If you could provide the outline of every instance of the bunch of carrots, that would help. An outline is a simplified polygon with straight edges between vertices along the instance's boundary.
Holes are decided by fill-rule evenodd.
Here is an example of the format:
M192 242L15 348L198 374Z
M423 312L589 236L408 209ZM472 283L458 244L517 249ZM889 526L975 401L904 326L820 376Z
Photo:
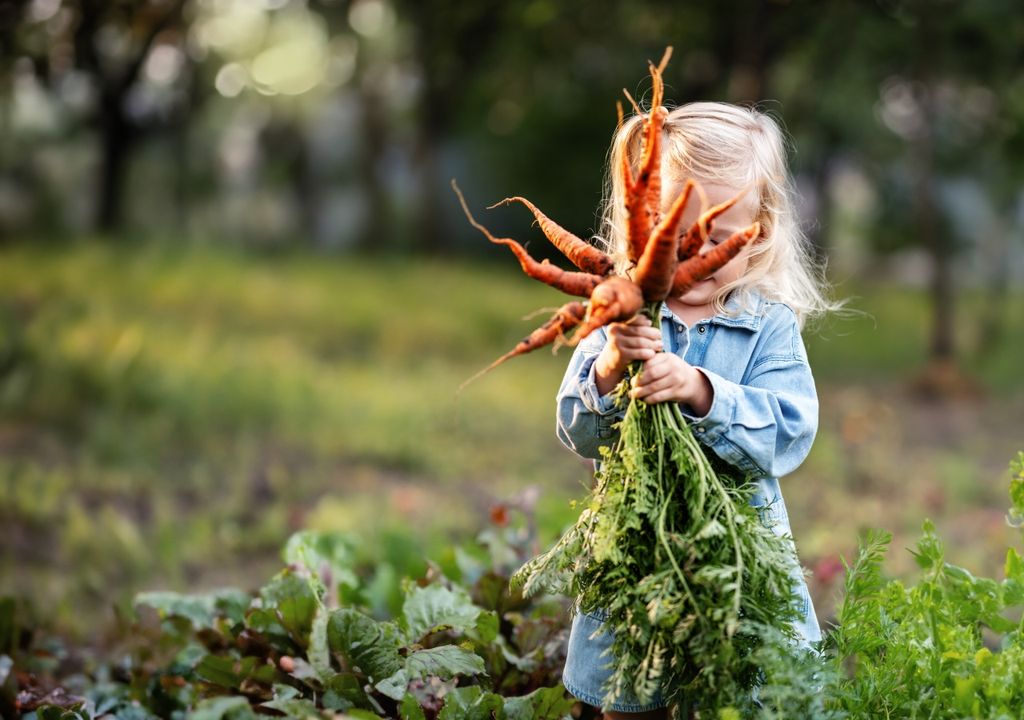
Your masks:
M512 579L528 595L544 590L570 595L578 611L604 610L614 637L612 675L605 690L607 704L628 688L644 703L660 692L669 703L684 697L714 711L748 706L759 674L752 652L772 642L782 654L792 638L794 550L790 541L765 526L750 503L756 484L718 472L695 440L676 403L648 404L628 397L628 376L617 390L618 401L627 407L614 447L604 448L596 483L578 520L549 551L529 561ZM469 221L493 243L510 247L528 276L586 301L567 302L545 323L481 373L513 357L553 343L575 344L604 324L627 321L642 312L658 323L661 303L669 296L678 296L732 259L760 231L756 222L705 253L700 253L714 220L739 198L704 210L683 235L679 226L688 201L703 194L696 182L689 180L663 216L661 212L661 134L668 111L662 106L662 75L671 47L659 64L649 66L653 84L652 110L643 114L643 144L638 168L625 159L620 168L627 190L629 276L615 275L612 258L551 220L527 199L513 196L497 204L520 202L530 210L551 242L579 269L571 272L531 257L517 240L496 237L473 218L459 189L452 183Z

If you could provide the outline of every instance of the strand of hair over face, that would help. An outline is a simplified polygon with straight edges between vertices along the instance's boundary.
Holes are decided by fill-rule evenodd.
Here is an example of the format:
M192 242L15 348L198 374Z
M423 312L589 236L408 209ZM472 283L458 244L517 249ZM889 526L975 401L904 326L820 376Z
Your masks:
M843 306L829 298L823 267L817 266L808 240L800 228L795 209L795 194L787 167L785 136L774 118L756 109L718 102L702 102L683 105L669 112L663 136L664 174L677 181L692 177L701 183L755 188L759 198L756 219L762 226L762 239L751 246L747 272L740 279L721 288L714 299L716 311L723 314L725 297L735 291L744 306L753 292L769 300L786 304L795 312L801 325ZM625 251L627 219L624 206L625 190L616 169L626 152L634 169L639 164L641 118L637 114L620 123L610 150L601 215L602 234L596 239L614 259L617 271L624 274L630 267Z

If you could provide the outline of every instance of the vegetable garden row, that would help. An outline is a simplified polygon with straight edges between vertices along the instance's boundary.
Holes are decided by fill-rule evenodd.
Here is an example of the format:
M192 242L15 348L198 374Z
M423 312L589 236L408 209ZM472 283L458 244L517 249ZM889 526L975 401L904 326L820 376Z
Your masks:
M282 550L286 567L255 593L227 589L207 594L143 593L136 600L137 615L116 656L83 665L79 655L36 635L12 597L0 601L0 716L53 719L187 717L210 720L281 716L301 718L537 718L595 717L596 710L574 702L558 683L568 624L568 598L545 594L528 600L508 585L511 573L536 548L527 517L500 507L476 543L455 550L456 562L445 570L432 562L425 577L404 580L405 600L397 617L382 617L371 612L376 577L353 567L352 540L342 535L299 533ZM883 531L868 532L847 571L843 599L820 653L796 657L766 643L752 655L764 674L758 704L743 696L700 713L701 718L1018 718L1024 705L1024 640L1021 635L1021 611L1024 606L1024 559L1012 546L1007 550L1004 579L985 579L944 561L943 545L930 521L913 551L921 572L914 585L883 578L881 566L890 536ZM1024 452L1011 464L1009 525L1020 530L1024 519Z

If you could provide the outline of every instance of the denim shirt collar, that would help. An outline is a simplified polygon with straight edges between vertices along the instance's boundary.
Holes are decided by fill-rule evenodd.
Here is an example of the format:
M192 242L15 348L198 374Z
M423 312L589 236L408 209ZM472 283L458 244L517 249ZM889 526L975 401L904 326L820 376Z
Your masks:
M707 322L713 324L746 329L754 332L758 331L762 322L765 302L760 294L752 292L748 295L749 301L744 309L743 298L736 293L732 293L727 299L724 305L725 313L713 315ZM663 303L661 310L661 317L675 317L667 304Z

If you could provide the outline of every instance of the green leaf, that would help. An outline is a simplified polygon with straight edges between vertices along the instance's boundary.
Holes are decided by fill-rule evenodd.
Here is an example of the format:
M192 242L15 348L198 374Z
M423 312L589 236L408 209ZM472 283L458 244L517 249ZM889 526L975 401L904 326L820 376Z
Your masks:
M199 678L211 684L230 689L238 689L244 677L237 669L237 660L229 657L208 654L195 666L195 672Z
M425 587L414 586L407 596L403 605L403 621L407 639L410 643L418 641L426 635L439 629L449 627L459 632L463 632L476 626L476 621L482 610L473 604L467 592L458 587L454 591L437 584L433 584Z
M298 689L288 685L276 684L274 688L274 699L263 703L260 706L281 712L290 718L315 718L319 720L322 716L315 703L307 699L300 697Z
M328 636L329 612L322 603L318 603L316 611L311 627L309 643L307 654L310 663L321 679L325 679L332 674Z
M1024 583L1024 559L1013 547L1008 548L1004 569L1004 575L1006 579L1010 579Z
M955 678L954 705L958 712L965 715L970 715L980 680L971 676L970 678Z
M208 653L207 649L203 646L197 643L189 643L176 654L171 666L172 671L176 669L181 671L192 670Z
M1024 529L1024 452L1019 452L1017 457L1010 464L1011 477L1009 493L1012 505L1009 515L1011 524L1015 525Z
M479 686L458 687L445 695L445 702L436 720L491 720L495 718L505 718L504 708L504 699L495 693L483 692Z
M370 704L360 679L351 673L338 673L325 681L324 686L325 691L322 697L321 703L325 708L333 710L344 711L357 706Z
M447 645L434 648L418 650L410 654L406 660L406 669L409 679L418 679L433 675L445 680L457 675L475 675L485 672L485 667L483 659L474 653L454 645Z
M189 715L190 720L255 720L257 716L252 710L247 699L243 697L233 696L207 699L199 702Z
M305 647L308 643L314 617L320 604L320 589L317 582L303 572L290 569L286 569L277 574L260 592L264 609L273 612L279 623L301 647Z
M137 608L142 606L155 608L162 618L171 617L181 617L190 621L195 629L213 628L216 617L224 617L234 623L242 621L252 599L249 594L235 589L223 589L204 594L186 595L170 592L150 592L136 594L133 605Z
M327 634L330 651L342 655L350 668L358 668L370 678L371 682L378 682L393 675L404 666L399 651L401 644L397 629L392 623L380 623L365 615L349 608L344 608L330 612Z
M712 519L699 530L694 537L697 540L702 540L714 537L719 537L725 535L727 532L726 528L716 519Z
M380 720L382 716L367 710L356 708L345 711L344 717L359 720Z
M377 690L386 696L396 700L400 700L407 694L409 678L406 669L402 668L391 676L381 681L374 686Z
M495 640L498 634L500 626L500 621L497 613L493 611L482 611L477 619L476 630L479 640L485 644L489 644Z
M35 717L39 720L89 720L89 715L86 711L54 705L42 705L35 712Z
M414 695L408 693L403 697L399 707L399 715L402 720L426 720L425 714L418 700Z
M540 688L525 696L511 697L505 699L504 707L508 720L560 720L568 715L574 705L574 701L566 696L565 688L560 683L556 686L548 688Z
M302 565L325 585L342 583L355 587L359 585L359 579L353 569L356 563L356 545L353 539L341 533L327 533L311 531L301 531L291 535L282 552L285 563L289 565Z
M922 524L922 535L917 544L917 550L911 552L920 568L926 571L940 568L944 560L944 552L942 544L937 535L934 523L929 519Z

